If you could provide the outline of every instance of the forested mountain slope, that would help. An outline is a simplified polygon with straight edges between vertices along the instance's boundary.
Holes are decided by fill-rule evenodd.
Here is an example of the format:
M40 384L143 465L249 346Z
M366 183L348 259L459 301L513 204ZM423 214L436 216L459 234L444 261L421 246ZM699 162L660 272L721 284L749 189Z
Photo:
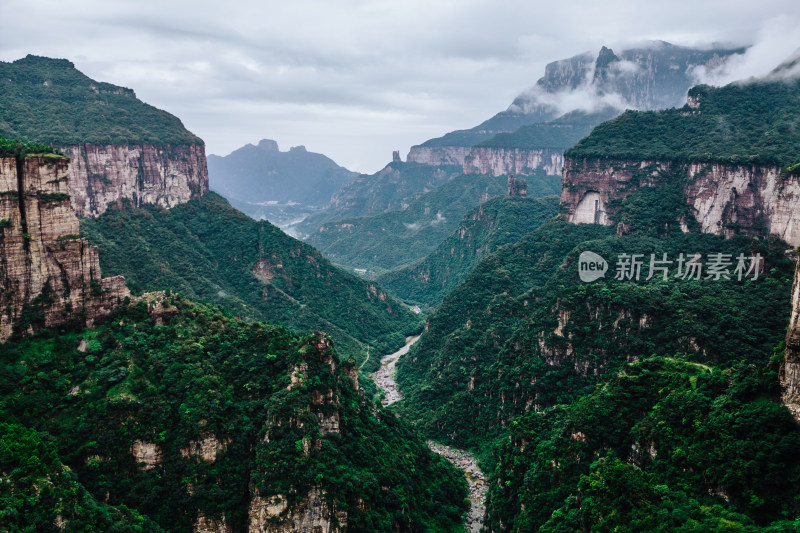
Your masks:
M124 275L134 290L171 289L190 297L220 304L238 316L279 323L300 331L315 329L326 331L336 341L339 352L356 358L360 364L366 357L368 347L379 353L387 353L402 345L405 336L419 331L419 320L403 305L374 284L365 282L333 266L313 248L290 237L267 221L255 221L232 208L225 200L213 193L169 210L156 208L111 210L99 219L82 221L81 232L99 248L103 272ZM376 362L373 358L364 369L369 371Z

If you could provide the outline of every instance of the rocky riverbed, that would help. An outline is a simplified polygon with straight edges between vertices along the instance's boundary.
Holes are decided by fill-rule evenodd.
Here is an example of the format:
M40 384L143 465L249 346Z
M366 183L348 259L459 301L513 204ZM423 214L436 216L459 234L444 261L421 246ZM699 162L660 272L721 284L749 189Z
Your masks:
M471 503L471 508L465 520L466 529L472 533L476 533L480 531L485 510L485 500L488 487L484 476L478 467L476 458L469 452L437 443L433 441L427 441L428 448L449 460L452 464L464 472L469 485L469 496ZM400 357L406 354L414 343L418 340L419 336L407 337L405 346L393 353L382 357L380 368L372 376L379 388L384 392L385 396L382 402L385 407L400 400L402 396L395 381L396 364Z

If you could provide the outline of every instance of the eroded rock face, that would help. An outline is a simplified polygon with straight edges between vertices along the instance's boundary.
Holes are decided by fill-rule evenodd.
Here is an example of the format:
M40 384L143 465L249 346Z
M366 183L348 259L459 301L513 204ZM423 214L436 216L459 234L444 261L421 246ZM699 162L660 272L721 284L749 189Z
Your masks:
M796 420L800 423L800 262L798 262L795 272L791 299L792 310L785 345L785 353L779 374L782 391L782 401L789 409Z
M204 144L192 144L156 146L152 145L98 145L86 144L61 148L71 159L69 176L73 207L79 217L95 217L105 212L109 206L118 204L127 198L134 206L159 205L170 208L208 192L208 175Z
M287 511L288 507L288 499L282 495L262 497L256 491L251 499L249 511L249 533L336 533L345 531L347 526L347 511L337 509L336 502L329 502L323 490L318 487L312 487L307 496L295 504L292 509Z
M407 156L407 162L412 162L433 165L464 165L465 159L472 151L472 147L444 146L438 147L412 146Z
M474 147L465 158L462 171L466 174L470 173L489 174L496 176L507 174L530 175L537 171L543 171L549 175L557 175L561 174L564 162L563 151L550 149L514 149L479 147Z
M224 514L220 519L216 519L205 516L202 512L198 512L198 516L194 526L194 533L232 533L233 529L228 524Z
M129 294L123 277L101 278L98 250L79 237L79 222L70 204L69 169L66 158L31 157L24 159L0 158L0 266L0 281L4 290L0 294L0 342L7 340L16 329L24 333L76 318L90 327L95 320L108 314Z
M161 463L163 454L161 449L157 444L140 440L135 440L132 444L130 450L136 461L138 463L142 464L140 469L147 470L155 468L155 466Z
M214 463L218 453L226 451L230 440L225 440L221 441L214 435L206 435L199 439L190 441L188 446L180 450L182 456L186 458L197 457L208 463Z
M609 201L623 198L641 187L657 185L659 173L671 172L685 178L683 191L702 232L727 236L739 231L752 235L763 234L764 230L783 239L794 247L800 244L800 179L796 176L781 176L779 166L757 166L693 163L679 166L673 162L593 159L587 160L566 159L564 168L561 207L567 220L576 223L593 223L615 225L614 213L609 211Z

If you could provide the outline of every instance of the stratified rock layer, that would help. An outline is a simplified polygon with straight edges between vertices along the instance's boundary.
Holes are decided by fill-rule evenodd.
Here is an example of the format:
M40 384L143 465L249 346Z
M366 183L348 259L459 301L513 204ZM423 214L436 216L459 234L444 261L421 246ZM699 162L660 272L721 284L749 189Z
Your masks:
M69 180L72 204L79 217L96 217L105 212L110 206L119 204L128 199L136 207L144 205L159 205L170 208L208 192L209 186L204 144L186 144L158 146L147 144L109 145L83 144L61 148L70 157Z
M109 313L123 297L130 296L122 276L101 279L97 249L79 237L79 222L70 204L69 167L66 158L44 156L22 159L0 158L0 281L3 289L0 295L0 342L7 340L17 330L22 333L74 319L90 326L96 319Z
M473 147L469 155L465 157L463 164L463 173L491 174L497 176L510 173L522 175L530 175L536 172L544 172L549 175L557 175L561 173L563 166L563 150L549 149L490 148L486 147Z
M792 290L792 310L785 343L785 355L780 370L780 380L782 391L782 401L789 409L796 420L800 423L800 262L797 263Z
M566 159L564 167L561 211L569 222L580 223L617 224L608 202L621 199L643 186L654 186L660 183L664 174L681 181L685 197L702 232L727 236L740 232L750 235L773 234L794 246L800 245L800 179L797 175L783 176L778 166L705 163L678 164L668 161L639 161L608 159Z

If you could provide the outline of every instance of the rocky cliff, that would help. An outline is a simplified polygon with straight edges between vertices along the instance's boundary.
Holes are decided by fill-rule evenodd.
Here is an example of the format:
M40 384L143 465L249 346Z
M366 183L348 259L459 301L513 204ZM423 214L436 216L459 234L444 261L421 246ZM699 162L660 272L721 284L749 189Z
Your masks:
M110 145L82 144L61 147L63 151L70 156L69 181L72 205L79 217L97 217L113 205L120 205L127 199L136 207L148 204L169 208L209 192L209 183L204 144L163 145L141 144Z
M543 77L532 87L518 95L508 108L473 128L454 131L412 147L407 160L431 164L464 164L465 157L481 158L468 148L490 141L497 135L513 132L527 126L555 123L572 112L580 110L591 113L609 105L618 113L624 109L652 110L680 106L685 100L687 90L698 81L698 72L713 71L723 66L731 56L743 53L745 49L696 49L677 46L661 41L653 41L641 47L614 51L604 46L595 54L589 52L548 64ZM523 147L534 151L554 145L532 142ZM520 169L504 168L500 173L521 173ZM560 148L572 146L580 137ZM582 102L580 107L575 106L576 102Z
M178 118L139 100L131 89L93 80L79 71L71 61L30 55L10 63L0 62L0 135L7 138L43 142L59 148L71 157L72 163L69 170L72 204L79 217L94 217L100 215L111 205L128 200L134 205L153 204L171 207L208 191L208 175L203 141L187 130Z
M412 146L407 156L407 162L414 163L419 163L431 165L464 165L465 159L471 152L471 148L467 146Z
M530 175L537 171L543 172L549 175L557 175L561 173L563 166L563 151L552 149L535 149L531 150L515 148L504 149L502 148L474 147L464 160L463 165L464 174L474 173L498 176L505 174L510 174Z
M752 165L709 163L693 163L681 164L669 161L600 159L566 159L563 174L563 188L561 198L561 211L569 222L613 225L619 222L615 218L617 202L642 186L656 186L668 174L670 180L679 180L690 212L702 232L728 236L740 231L750 235L773 234L794 246L800 245L800 176L782 174L780 167L773 165ZM684 229L691 222L682 220Z
M70 204L69 168L67 159L56 155L37 157L0 157L0 281L4 289L0 297L0 341L5 341L15 332L25 333L75 318L88 325L109 312L129 293L121 276L105 279L101 278L97 249L79 237L79 222Z
M788 408L796 420L800 423L800 262L798 262L795 272L791 300L792 311L785 341L785 353L780 370L780 380L782 391L781 400Z

